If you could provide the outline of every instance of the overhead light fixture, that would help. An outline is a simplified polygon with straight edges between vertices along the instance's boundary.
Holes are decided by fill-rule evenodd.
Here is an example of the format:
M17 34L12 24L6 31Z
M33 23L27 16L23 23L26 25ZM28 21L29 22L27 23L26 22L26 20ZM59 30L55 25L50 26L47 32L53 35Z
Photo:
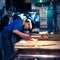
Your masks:
M52 0L30 0L31 3L41 3L50 2Z
M52 0L35 0L39 3L40 1L40 3L49 2Z
M47 3L35 3L35 6L39 7L46 6L47 6L51 3L47 2L49 3L45 2Z

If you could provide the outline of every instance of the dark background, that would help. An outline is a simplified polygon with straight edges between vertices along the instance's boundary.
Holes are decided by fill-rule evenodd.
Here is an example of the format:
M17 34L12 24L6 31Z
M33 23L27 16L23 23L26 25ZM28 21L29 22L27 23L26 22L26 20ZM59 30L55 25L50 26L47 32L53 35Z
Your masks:
M12 0L14 1L10 0L6 0L6 9L12 8L11 7L11 5L17 9L15 10L22 13L26 12L31 11L31 3L25 3L25 1L23 0ZM12 1L12 2L11 3L11 1Z

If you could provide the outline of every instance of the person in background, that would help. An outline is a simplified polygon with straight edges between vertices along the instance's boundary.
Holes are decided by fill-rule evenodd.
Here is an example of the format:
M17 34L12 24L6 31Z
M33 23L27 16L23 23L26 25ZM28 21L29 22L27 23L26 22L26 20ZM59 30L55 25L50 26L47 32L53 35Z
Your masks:
M15 20L18 16L17 15L13 15L12 17L12 9L8 9L7 11L7 15L4 16L1 20L1 30L4 30L5 27Z
M31 39L31 36L28 34L24 33L24 29L30 29L30 22L26 20L27 21L23 21L21 18L17 18L14 22L11 23L3 30L2 35L2 43L4 54L4 60L13 60L9 58L13 57L12 56L14 52L14 45L12 43L11 39L12 35L11 34L13 33L19 36L24 39L29 40Z

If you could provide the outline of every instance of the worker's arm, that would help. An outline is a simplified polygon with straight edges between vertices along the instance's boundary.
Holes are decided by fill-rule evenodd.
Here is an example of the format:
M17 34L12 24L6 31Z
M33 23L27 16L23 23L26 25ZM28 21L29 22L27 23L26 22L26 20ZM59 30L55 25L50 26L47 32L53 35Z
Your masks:
M13 30L13 33L18 35L23 38L26 39L30 40L31 38L31 36L29 34L23 33L17 30Z

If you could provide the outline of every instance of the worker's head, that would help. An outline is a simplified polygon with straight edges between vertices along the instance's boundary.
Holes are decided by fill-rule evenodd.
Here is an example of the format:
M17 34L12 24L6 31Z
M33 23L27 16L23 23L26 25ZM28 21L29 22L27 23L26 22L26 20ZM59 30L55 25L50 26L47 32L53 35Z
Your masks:
M12 15L12 9L9 9L7 10L8 16L9 17L13 16Z
M24 29L30 29L30 22L28 21L24 21Z
M24 29L31 29L30 22L31 21L26 21L28 20L24 21Z

